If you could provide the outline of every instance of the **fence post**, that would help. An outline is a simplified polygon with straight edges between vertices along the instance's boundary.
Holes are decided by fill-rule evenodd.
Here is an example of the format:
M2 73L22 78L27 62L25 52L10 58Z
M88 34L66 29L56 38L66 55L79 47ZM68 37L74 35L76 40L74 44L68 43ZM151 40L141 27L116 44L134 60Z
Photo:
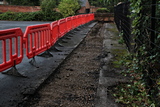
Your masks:
M156 74L157 75L154 70L150 67L149 68L148 73L149 75L147 79L148 79L148 81L147 86L148 84L147 88L149 89L149 93L151 97L151 100L155 101L155 105L158 106L159 104L159 100L157 99L158 89L156 86L156 78L157 80L156 76L157 78ZM151 45L150 43L151 47L151 50L155 48L154 41L155 43L155 39L156 33L155 35L156 25L156 18L155 20L156 14L156 0L152 0L151 9L151 30L152 28L151 33L151 38L150 36ZM154 79L152 78L153 76L154 78Z

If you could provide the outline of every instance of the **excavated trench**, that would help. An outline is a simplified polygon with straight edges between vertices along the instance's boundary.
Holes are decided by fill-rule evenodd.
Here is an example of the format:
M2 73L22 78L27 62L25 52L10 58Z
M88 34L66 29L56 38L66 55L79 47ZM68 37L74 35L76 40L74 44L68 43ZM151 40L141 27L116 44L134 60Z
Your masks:
M95 105L95 100L98 83L100 64L100 59L99 57L102 51L103 45L103 37L100 36L99 33L100 30L103 25L103 23L97 23L88 34L87 36L82 42L77 49L75 49L58 69L57 69L55 74L50 76L45 83L30 99L25 105L25 107L91 107Z
M118 42L114 42L118 40L117 35L116 26L112 23L97 23L91 30L86 37L81 43L56 70L56 73L52 74L38 90L35 94L30 97L28 101L27 101L21 106L26 107L118 107L119 105L115 103L111 96L109 95L108 91L108 87L115 85L120 82L125 82L128 80L120 75L120 69L115 68L110 64L114 59L115 53L117 54L119 51L112 53L112 49L118 48L119 49L124 49L120 46L116 47Z

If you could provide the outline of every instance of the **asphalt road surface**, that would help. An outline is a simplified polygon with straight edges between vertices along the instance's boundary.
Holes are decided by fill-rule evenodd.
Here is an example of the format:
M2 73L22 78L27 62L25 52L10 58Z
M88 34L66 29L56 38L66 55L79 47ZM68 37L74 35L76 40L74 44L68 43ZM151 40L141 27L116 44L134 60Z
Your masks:
M0 30L2 30L7 29L20 27L22 30L24 32L26 28L26 26L39 24L50 23L52 22L48 22L36 21L0 21Z

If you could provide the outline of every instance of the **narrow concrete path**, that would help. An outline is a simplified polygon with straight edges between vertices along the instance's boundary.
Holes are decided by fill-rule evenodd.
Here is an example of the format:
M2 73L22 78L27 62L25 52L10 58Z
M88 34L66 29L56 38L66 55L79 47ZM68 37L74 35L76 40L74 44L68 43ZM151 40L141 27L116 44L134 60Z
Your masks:
M102 65L99 76L99 85L97 91L97 99L95 107L118 107L118 105L110 95L109 91L109 87L113 86L119 83L120 82L126 82L127 80L126 78L120 75L121 69L117 68L116 68L113 66L112 65L113 60L117 60L115 58L116 55L117 57L118 53L120 53L126 51L127 51L124 45L119 44L118 42L120 38L119 38L118 34L119 34L115 25L116 24L110 23L105 23L101 29L100 36L104 37L103 42L103 57L101 59L101 63Z

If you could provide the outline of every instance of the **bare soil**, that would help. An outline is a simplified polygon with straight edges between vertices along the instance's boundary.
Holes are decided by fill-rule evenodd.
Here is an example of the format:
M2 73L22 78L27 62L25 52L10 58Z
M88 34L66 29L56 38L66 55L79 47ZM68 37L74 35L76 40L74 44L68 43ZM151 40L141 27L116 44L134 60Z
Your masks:
M103 24L99 23L90 31L90 32L84 40L79 46L79 47L72 52L72 53L57 70L55 74L51 76L50 77L46 82L44 86L32 97L25 107L92 107L95 105L95 101L98 84L99 73L100 69L100 57L102 52L103 44L103 39L104 38L99 35L99 31Z

